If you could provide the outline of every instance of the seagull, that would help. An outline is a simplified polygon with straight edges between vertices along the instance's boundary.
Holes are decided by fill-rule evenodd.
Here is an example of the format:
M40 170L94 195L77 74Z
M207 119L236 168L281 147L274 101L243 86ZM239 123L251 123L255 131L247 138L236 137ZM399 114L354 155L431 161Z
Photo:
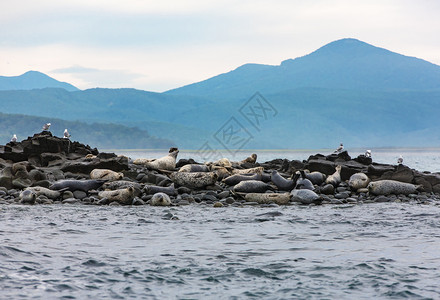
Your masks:
M371 158L371 150L366 150L365 155L365 157L370 158Z
M344 148L343 143L340 143L340 146L336 149L334 153L341 153L342 152Z
M47 124L43 125L43 129L42 127L43 131L48 131L51 125L51 123L45 123Z
M13 142L17 142L17 138L16 134L14 134L10 141Z
M67 129L64 130L64 134L63 138L67 138L66 139L70 138L71 135L69 133Z
M400 155L397 161L398 164L402 164L403 163L403 159L402 155Z

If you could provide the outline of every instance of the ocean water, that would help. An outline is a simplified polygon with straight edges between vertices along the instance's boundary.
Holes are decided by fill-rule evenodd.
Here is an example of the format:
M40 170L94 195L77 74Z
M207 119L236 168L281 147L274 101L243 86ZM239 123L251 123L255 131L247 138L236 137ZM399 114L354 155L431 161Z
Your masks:
M165 208L147 206L131 207L71 205L67 204L26 206L20 205L0 205L0 299L406 299L440 299L440 207L437 203L424 205L411 203L376 203L352 205L286 206L267 208L247 206L215 208L203 204ZM424 153L413 162L437 170L435 152ZM401 152L397 155L389 153L383 159L396 159ZM410 161L410 154L404 154L405 161Z

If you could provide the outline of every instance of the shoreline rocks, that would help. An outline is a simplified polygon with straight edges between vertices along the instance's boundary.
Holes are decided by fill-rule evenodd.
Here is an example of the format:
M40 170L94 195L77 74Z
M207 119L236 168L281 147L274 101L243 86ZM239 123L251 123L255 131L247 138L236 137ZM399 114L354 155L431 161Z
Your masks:
M177 160L178 149L172 148L163 158L142 160L149 163L133 163L129 158L111 153L100 153L96 148L54 136L47 130L19 142L12 142L0 147L0 204L14 204L35 205L39 204L90 205L172 205L201 205L221 208L228 207L295 205L326 205L397 202L411 202L440 205L440 174L413 170L404 165L391 165L375 163L371 158L361 155L353 159L346 151L325 156L321 154L312 155L305 161L281 159L258 163L255 153L239 162L231 162L227 158L211 163L199 163L192 159ZM304 179L310 184L303 184Z

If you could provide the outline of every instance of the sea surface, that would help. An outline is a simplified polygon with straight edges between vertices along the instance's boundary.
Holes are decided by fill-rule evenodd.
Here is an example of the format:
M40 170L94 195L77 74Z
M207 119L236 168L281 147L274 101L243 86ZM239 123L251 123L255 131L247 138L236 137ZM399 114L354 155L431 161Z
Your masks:
M148 206L132 207L69 205L0 205L0 299L440 299L440 205L410 203L376 203L352 205L288 206L265 208L249 206L215 208L199 204L169 208L161 208ZM407 164L434 172L440 170L436 151L405 151L381 153L373 151L374 160L384 159L383 163L392 163L401 153ZM309 156L301 157L296 153L288 159L304 159Z

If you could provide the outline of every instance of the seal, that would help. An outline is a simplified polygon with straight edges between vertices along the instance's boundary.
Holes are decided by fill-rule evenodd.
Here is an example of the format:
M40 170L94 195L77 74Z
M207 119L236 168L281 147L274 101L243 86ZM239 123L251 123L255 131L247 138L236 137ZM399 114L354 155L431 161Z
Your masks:
M281 205L289 204L291 197L290 193L247 193L245 196L245 200L248 202L256 202L261 204L274 203Z
M166 187L151 185L146 185L144 188L145 193L147 194L164 193L170 196L175 196L177 193L173 182L170 186Z
M142 158L134 160L133 163L134 164L138 165L142 165L150 169L159 170L174 170L176 166L176 161L179 150L175 150L166 156L156 159L146 159Z
M94 179L90 180L80 180L64 179L66 180L61 180L54 182L51 186L50 184L49 189L54 190L61 190L66 189L73 192L79 190L87 193L90 190L94 190L100 188L107 180Z
M307 189L295 189L291 191L292 201L301 202L299 203L306 204L313 204L311 203L317 204L321 204L322 200L319 195L314 192L314 191Z
M271 181L277 186L279 190L285 191L289 191L289 192L294 188L295 184L293 180L286 179L279 174L278 171L274 170L271 175Z
M150 200L150 205L155 206L169 206L171 205L171 201L169 196L167 194L160 192L156 193L155 193Z
M113 181L122 179L124 177L123 173L119 173L108 169L93 169L90 173L90 178L93 179L99 179Z
M262 174L262 173L264 170L264 168L262 167L253 167L255 168L241 169L234 169L232 170L232 174L251 174L253 173Z
M251 154L250 156L243 160L239 162L239 164L243 164L247 163L251 164L255 164L257 159L257 154Z
M36 193L32 190L25 190L20 193L19 197L22 203L31 204L35 204L36 199L37 197Z
M176 184L180 186L185 186L191 188L200 188L204 187L208 185L214 185L218 178L218 174L214 172L174 172L170 174L171 180Z
M263 193L268 190L273 190L273 187L270 185L261 181L255 180L246 180L248 181L243 181L237 184L233 187L234 192L249 193Z
M209 172L209 169L207 165L193 164L188 164L181 167L178 172Z
M401 182L393 180L380 180L378 181L370 182L368 185L368 190L371 194L378 195L401 194L406 195L414 193L422 189L422 185L416 185L408 183Z
M367 187L370 181L370 180L366 174L362 173L354 173L350 178L348 184L351 189L355 191L362 189Z
M296 173L293 180L295 183L295 189L305 189L314 190L314 186L312 182L308 179L307 179L304 171L302 170L298 171L300 172L296 172Z
M126 188L130 186L132 186L139 190L141 190L142 186L138 183L133 181L125 180L119 180L117 181L107 182L103 184L103 189L108 189L113 190Z
M214 172L218 175L218 179L216 180L221 180L231 175L230 171L227 168L223 167L215 166L211 166L211 171Z
M318 171L310 172L308 170L304 170L305 172L306 178L310 180L314 185L318 185L319 186L323 183L324 183L326 179L326 175Z
M35 193L37 197L41 195L43 195L50 199L56 199L60 197L61 196L61 192L60 191L56 191L46 188L38 186L34 187L28 187L24 190L28 190L31 191Z
M262 178L261 174L235 174L223 179L222 182L230 186L236 185L242 181L251 180L256 180L260 181Z
M232 164L230 160L226 158L223 158L219 160L214 162L210 162L206 163L206 165L211 166L218 166L227 168L231 168L232 166Z
M336 170L332 175L328 176L325 182L329 184L331 184L336 187L337 186L341 183L341 175L340 177L341 167L342 169L341 165L337 165L336 168Z
M102 200L102 198L106 198L110 201L108 202L113 202L115 201L121 204L127 204L125 205L131 204L135 196L136 191L134 187L130 185L130 187L123 189L119 189L111 191L102 191L98 193L98 195Z

